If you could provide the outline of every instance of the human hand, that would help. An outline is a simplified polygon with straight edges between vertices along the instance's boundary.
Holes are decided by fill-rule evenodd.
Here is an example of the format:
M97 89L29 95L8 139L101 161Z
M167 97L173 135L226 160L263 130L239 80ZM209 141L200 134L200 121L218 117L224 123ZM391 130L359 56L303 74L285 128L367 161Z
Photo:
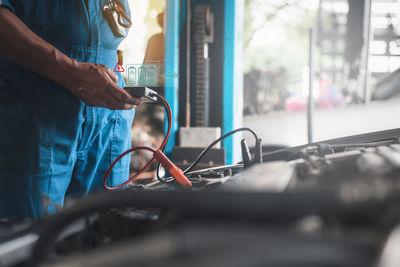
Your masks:
M72 60L72 63L67 72L68 79L64 82L65 87L73 94L85 102L87 105L95 107L104 107L113 110L128 110L134 108L141 103L141 100L133 97L127 92L117 85L118 76L105 65L89 63L82 63Z
M12 12L9 9L0 7L0 55L4 57L18 65L23 67L47 78L67 88L73 94L91 106L98 107L103 107L115 110L131 109L140 104L140 100L132 97L129 93L117 86L117 76L107 66L99 64L84 63L80 63L66 55L34 33Z

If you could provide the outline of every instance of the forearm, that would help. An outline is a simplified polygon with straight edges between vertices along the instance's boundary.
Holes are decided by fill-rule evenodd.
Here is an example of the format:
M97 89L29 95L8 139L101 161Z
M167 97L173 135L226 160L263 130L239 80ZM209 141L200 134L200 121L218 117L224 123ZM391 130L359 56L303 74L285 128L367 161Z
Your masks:
M6 8L0 7L0 55L4 57L18 65L35 72L67 87L69 82L67 76L62 74L69 73L76 63L76 62L45 41L34 33L14 14Z
M142 102L134 97L117 85L118 77L106 65L80 62L70 58L34 33L16 16L6 8L0 7L0 56L3 56L16 64L48 78L65 87L74 95L84 101L87 105L98 107L103 107L116 110L126 109L130 109Z

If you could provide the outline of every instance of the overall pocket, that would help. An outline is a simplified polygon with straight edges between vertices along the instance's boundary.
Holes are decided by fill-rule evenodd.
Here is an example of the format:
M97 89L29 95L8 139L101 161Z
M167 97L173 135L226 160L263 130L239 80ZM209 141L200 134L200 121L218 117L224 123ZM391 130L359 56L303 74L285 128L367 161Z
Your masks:
M134 110L128 110L126 111L115 111L115 116L113 120L114 125L111 136L111 144L110 159L111 159L110 163L115 160L118 156L131 147L131 128L133 120L134 114ZM125 171L129 169L130 161L130 155L127 155L118 162L115 166L116 171Z

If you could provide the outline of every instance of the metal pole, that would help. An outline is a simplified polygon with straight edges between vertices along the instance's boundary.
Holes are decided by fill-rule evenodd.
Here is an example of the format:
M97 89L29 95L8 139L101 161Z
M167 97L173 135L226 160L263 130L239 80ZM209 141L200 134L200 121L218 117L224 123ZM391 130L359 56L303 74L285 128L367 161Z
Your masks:
M191 101L190 96L191 98L190 92L191 88L190 85L191 81L190 76L191 78L191 71L190 73L191 67L191 20L192 22L191 15L191 0L187 0L187 9L186 30L186 121L185 126L190 128L191 124Z
M224 39L223 64L223 122L222 120L224 134L237 128L242 127L243 123L243 64L243 42L244 8L245 0L224 0L224 16L221 16L224 21L223 41ZM241 150L239 145L241 138L240 134L228 139L224 140L223 144L226 149L226 160L227 164L232 164L241 160Z
M313 93L314 71L314 61L315 39L315 30L313 29L309 29L309 89L308 98L307 119L308 140L308 144L313 142L313 123L314 103Z
M176 141L176 137L178 129L179 95L178 96L179 84L179 46L180 24L180 0L166 0L166 20L165 53L165 97L171 106L172 112L172 129L170 134L169 141L166 146L165 150L167 154L171 153Z
M369 76L369 62L370 52L371 30L371 9L372 5L371 0L365 0L364 13L364 28L363 26L364 31L363 34L364 44L362 54L363 52L364 65L363 63L362 79L363 99L366 104L370 101L370 94L368 86Z

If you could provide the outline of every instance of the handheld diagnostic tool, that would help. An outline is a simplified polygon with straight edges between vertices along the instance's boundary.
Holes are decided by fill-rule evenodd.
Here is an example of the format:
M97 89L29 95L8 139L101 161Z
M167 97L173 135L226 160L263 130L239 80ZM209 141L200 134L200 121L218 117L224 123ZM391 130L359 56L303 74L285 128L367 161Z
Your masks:
M154 91L149 88L145 87L125 87L124 89L132 96L138 99L142 100L143 103L156 102L157 100L157 92Z

